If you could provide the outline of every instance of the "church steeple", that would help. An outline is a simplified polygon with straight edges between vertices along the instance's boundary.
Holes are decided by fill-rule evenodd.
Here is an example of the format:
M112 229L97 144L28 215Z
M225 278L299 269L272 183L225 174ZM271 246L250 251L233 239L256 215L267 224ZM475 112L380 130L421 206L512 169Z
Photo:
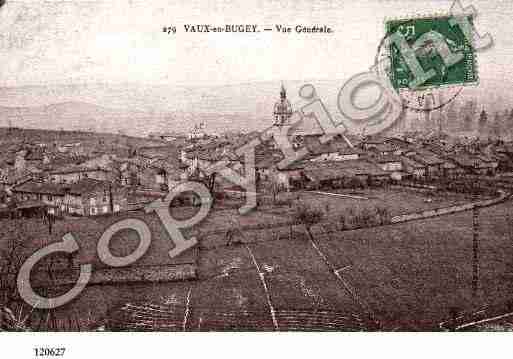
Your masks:
M274 110L273 114L274 118L274 125L279 126L288 125L292 114L292 107L287 97L285 88L282 82L280 93L280 99L274 106Z

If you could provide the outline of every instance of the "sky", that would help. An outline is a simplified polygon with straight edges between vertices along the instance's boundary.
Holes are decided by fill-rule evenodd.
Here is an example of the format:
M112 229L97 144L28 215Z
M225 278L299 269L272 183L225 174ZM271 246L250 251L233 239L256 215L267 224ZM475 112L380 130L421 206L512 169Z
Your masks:
M218 86L267 81L346 79L357 73L365 71L372 65L380 39L384 36L384 19L448 12L452 1L380 0L347 1L307 0L272 0L214 1L198 0L176 1L82 0L68 1L27 1L7 0L0 13L0 88L35 86L81 86L89 84L160 86ZM478 13L476 26L480 33L490 32L494 39L494 47L478 54L480 89L511 88L513 81L513 31L511 25L513 10L511 1L463 0L463 5L473 5ZM255 24L266 27L282 24L291 26L300 25L327 25L334 30L334 34L286 34L263 32L255 34L220 34L184 33L183 24ZM28 95L18 95L0 99L0 105L29 105L35 100ZM172 25L177 26L177 33L173 35L162 33L162 27ZM44 97L46 102L52 102L51 94Z

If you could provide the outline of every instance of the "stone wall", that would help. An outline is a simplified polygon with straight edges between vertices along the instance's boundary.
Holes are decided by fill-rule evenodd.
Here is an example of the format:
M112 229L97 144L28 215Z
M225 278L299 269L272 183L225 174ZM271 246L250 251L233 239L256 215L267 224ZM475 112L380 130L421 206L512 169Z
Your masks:
M493 199L478 201L465 204L446 207L430 210L407 214L395 216L391 218L390 223L399 223L409 221L429 218L444 215L465 211L471 210L474 208L479 208L491 206L499 203L503 202L510 197L510 194L499 190L499 196Z
M183 263L185 264L149 266L130 266L122 268L105 268L93 270L89 284L111 284L137 282L164 282L189 280L197 278L197 267L195 263ZM32 278L33 287L43 287L55 285L73 285L77 284L79 273L78 267L71 270L54 271L51 279L47 273L41 272L37 272L33 273Z

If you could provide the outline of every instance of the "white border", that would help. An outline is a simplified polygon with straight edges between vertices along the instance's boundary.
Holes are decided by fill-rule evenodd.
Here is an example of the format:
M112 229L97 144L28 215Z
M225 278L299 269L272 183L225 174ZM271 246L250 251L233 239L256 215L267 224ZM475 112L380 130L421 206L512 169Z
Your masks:
M510 335L506 333L315 333L140 333L87 333L86 338L83 333L66 334L50 333L41 334L33 333L1 333L0 344L2 348L2 358L35 358L34 347L67 347L63 358L75 359L88 358L127 358L147 359L160 358L235 358L239 359L254 358L263 359L284 358L401 358L416 359L451 358L482 358L503 356L509 351Z

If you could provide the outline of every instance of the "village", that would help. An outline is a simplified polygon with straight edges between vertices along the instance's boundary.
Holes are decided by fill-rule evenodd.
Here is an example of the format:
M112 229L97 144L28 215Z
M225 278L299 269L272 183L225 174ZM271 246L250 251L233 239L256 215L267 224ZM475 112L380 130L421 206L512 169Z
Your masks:
M106 144L102 140L65 143L61 141L16 143L4 146L0 168L1 203L3 215L30 216L46 213L57 217L74 216L95 216L139 209L156 198L163 197L178 184L192 180L206 183L214 196L243 196L243 189L221 178L214 179L204 175L201 170L221 160L228 161L230 168L243 168L243 157L236 154L237 148L254 138L257 133L241 133L235 136L210 135L198 127L188 134L172 133L153 134L148 146L135 147L121 141ZM308 156L284 168L277 165L284 157L273 138L257 146L255 163L258 191L291 191L347 188L352 189L393 185L447 185L473 178L491 179L508 177L513 167L513 144L499 140L451 138L443 133L436 133L431 136L362 137L352 136L349 144L346 136L339 135L327 143L321 143L321 133L299 132L290 137L293 148L307 148ZM292 113L283 87L273 114L276 126L285 126ZM22 133L24 129L10 129L12 136L17 131Z
M306 127L288 132L293 111L283 84L274 108L270 110L276 132L286 133L294 151L307 150L301 159L284 163L284 153L275 138L257 132L214 134L197 124L189 133L161 132L142 138L113 134L4 128L0 168L1 201L0 220L5 231L3 243L13 254L1 259L8 270L0 278L5 302L28 317L34 330L178 330L343 330L440 329L441 323L451 329L464 319L477 315L501 313L510 306L508 286L496 286L503 274L489 263L507 263L509 236L513 231L508 198L513 185L513 144L497 137L477 138L446 135L435 122L434 132L406 131L396 135L364 136L337 134L328 143L322 140L323 132ZM170 258L175 240L165 225L151 209L152 204L166 198L176 188L190 181L203 184L210 193L212 209L200 223L184 230L184 238L196 238L196 245ZM39 261L32 271L32 285L47 296L62 294L74 283L82 265L91 265L94 269L88 286L71 302L55 310L31 309L16 296L15 274L27 257L71 234L80 249L74 255L56 254ZM97 248L102 233L129 218L145 222L153 241L139 261L118 269L105 263ZM237 150L256 138L260 139L254 148L255 164L256 207L246 215L238 212L247 199L247 189L207 170L221 162L243 177L247 169L244 156ZM183 220L193 217L204 199L188 192L175 196L168 211L174 219ZM110 251L120 258L133 252L139 241L138 233L123 228L112 234Z

